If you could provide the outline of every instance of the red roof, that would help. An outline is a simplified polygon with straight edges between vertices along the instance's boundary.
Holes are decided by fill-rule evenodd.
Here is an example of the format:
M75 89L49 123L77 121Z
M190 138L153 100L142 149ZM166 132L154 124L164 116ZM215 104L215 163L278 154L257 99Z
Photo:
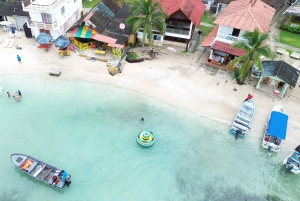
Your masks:
M158 0L166 12L169 16L176 12L180 10L181 12L185 14L185 15L195 26L199 26L203 15L204 15L205 7L205 6L201 0ZM157 0L152 0L155 1Z
M218 30L219 26L219 25L215 26L214 28L209 34L203 41L200 46L205 47L209 47L214 40L217 35Z
M230 44L225 43L223 42L217 41L211 46L211 50L212 49L223 52L233 55L237 56L241 56L245 54L246 53L245 50L237 48L232 48Z
M247 31L253 32L255 28L258 28L260 32L268 32L270 28L270 24L273 17L275 13L275 9L271 7L265 3L260 0L238 0L236 1L232 1L224 10L214 22L215 23L224 26L230 27Z

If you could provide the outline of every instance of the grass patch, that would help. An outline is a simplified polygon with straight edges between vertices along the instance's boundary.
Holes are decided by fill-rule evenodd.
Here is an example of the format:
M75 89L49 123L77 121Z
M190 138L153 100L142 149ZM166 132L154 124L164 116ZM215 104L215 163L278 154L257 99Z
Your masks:
M203 14L202 21L200 22L204 22L212 25L217 25L213 23L216 18L214 17L212 12L210 11L205 11L204 16Z
M295 47L300 48L299 37L300 39L300 34L297 34L285 31L286 30L281 30L280 33L280 37L279 41L284 44L285 44Z
M205 37L209 35L208 34L215 28L213 27L209 27L201 25L199 27L202 32L201 37Z
M100 2L102 1L100 0L91 0L93 1L86 0L82 0L82 7L85 8L92 8Z

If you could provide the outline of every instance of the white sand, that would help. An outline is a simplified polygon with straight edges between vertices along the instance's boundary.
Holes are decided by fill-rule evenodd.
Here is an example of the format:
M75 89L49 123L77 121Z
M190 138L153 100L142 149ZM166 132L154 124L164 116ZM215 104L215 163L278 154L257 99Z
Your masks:
M249 135L251 135L261 139L264 131L264 125L273 106L280 104L284 106L289 117L289 121L286 141L282 144L282 149L289 152L300 144L300 122L299 124L300 110L299 104L300 96L299 82L289 95L281 99L273 95L256 90L253 85L256 83L241 86L236 84L233 78L225 74L218 73L216 76L211 76L209 71L200 64L199 60L201 52L182 54L182 48L174 47L177 52L167 50L168 45L162 49L163 54L157 60L148 60L141 63L130 64L126 62L123 72L114 76L109 75L107 70L106 63L98 61L92 62L83 58L78 56L78 52L72 54L71 58L60 59L58 53L57 48L53 46L47 54L41 49L37 48L38 44L32 39L26 39L23 31L20 39L15 39L15 43L22 47L22 51L14 48L3 48L4 40L8 37L8 33L0 31L0 36L3 40L0 44L0 74L33 74L47 76L50 68L59 68L63 73L56 79L66 79L75 78L99 82L129 89L145 94L172 105L210 118L228 123L228 129L238 109L249 92L253 94L256 105L256 112ZM19 64L16 57L18 53L22 59L22 65ZM232 90L236 87L237 91ZM142 50L139 48L135 50Z

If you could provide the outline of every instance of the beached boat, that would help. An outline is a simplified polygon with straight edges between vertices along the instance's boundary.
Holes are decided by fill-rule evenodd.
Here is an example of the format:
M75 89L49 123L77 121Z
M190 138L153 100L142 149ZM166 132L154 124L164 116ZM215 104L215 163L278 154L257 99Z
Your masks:
M286 171L284 173L291 171L292 172L296 174L299 174L300 172L300 145L284 160L283 165L286 167Z
M23 172L29 175L38 180L57 188L62 189L65 185L69 186L71 183L70 179L71 175L66 173L66 171L62 170L59 169L41 161L29 156L22 154L12 154L10 157L14 165Z
M255 104L252 98L249 100L245 101L241 106L237 113L233 122L230 129L230 133L234 135L235 135L236 139L239 137L240 138L245 138L252 122L254 116L255 110Z
M145 146L152 146L150 145L154 144L155 140L155 136L154 133L148 130L144 130L140 132L139 132L137 137L137 141L140 145Z
M269 115L268 122L267 121L263 139L262 146L263 147L269 151L269 154L271 154L271 151L278 152L280 151L281 147L282 140L285 140L286 136L287 127L288 119L288 115L285 114L285 112L284 108L280 105L276 105L272 110Z

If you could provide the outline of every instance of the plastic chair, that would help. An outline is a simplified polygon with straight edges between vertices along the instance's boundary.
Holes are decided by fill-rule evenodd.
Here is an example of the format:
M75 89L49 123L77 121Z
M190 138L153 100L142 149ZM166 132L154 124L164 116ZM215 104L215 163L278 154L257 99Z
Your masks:
M19 31L15 36L15 37L19 39L21 35Z

